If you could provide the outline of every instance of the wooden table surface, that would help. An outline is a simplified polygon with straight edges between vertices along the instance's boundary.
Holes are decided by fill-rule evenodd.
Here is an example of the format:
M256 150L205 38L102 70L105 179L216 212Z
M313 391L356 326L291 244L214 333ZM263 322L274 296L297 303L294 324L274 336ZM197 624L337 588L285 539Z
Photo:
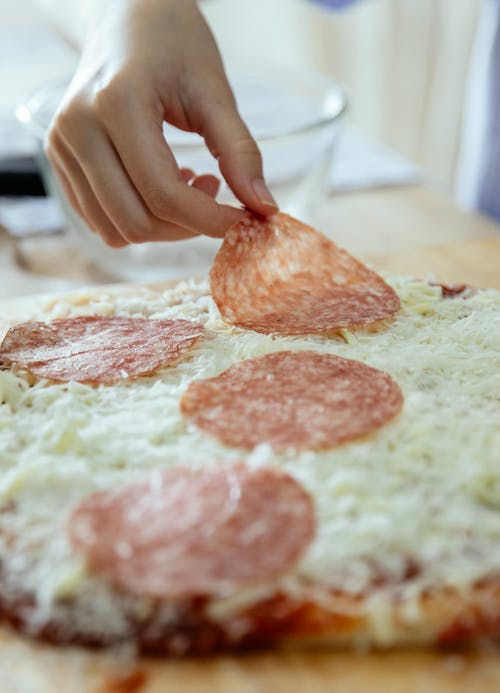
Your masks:
M500 689L500 651L494 648L475 652L446 651L442 652L401 651L383 654L355 654L344 652L281 652L173 661L130 660L127 652L115 658L105 654L91 653L72 648L58 649L31 643L5 631L0 631L0 693L149 693L343 693L490 693ZM343 245L372 261L379 268L421 276L432 272L443 281L465 281L478 286L500 288L500 227L480 217L461 212L439 194L426 190L416 189L342 196L330 202L328 230ZM29 310L31 299L4 302L0 306L0 317L11 317ZM79 278L88 284L97 281L84 273Z

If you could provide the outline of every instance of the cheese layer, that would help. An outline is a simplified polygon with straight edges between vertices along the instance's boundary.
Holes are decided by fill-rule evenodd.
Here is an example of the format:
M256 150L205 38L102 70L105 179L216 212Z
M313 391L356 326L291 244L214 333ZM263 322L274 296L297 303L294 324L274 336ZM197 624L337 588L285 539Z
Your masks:
M318 534L295 572L284 581L285 588L297 591L305 578L348 593L369 593L375 583L409 603L430 588L449 585L461 590L486 577L500 575L500 291L482 291L466 299L441 299L441 289L394 275L386 278L399 294L403 306L396 319L379 331L343 331L338 337L271 337L224 325L203 283L180 284L177 289L163 294L143 291L134 296L64 297L51 304L37 319L94 313L160 318L184 318L204 322L211 338L201 339L180 363L154 375L103 387L35 381L26 374L0 370L0 554L6 591L34 593L36 603L27 616L34 629L52 613L65 617L60 603L68 597L80 603L78 628L117 637L127 635L120 599L99 578L89 575L80 557L72 553L63 530L73 506L92 491L133 483L155 469L184 463L194 466L242 459L253 465L268 464L282 467L299 480L316 499ZM265 443L250 454L228 448L182 421L178 401L193 379L212 377L237 361L286 349L312 349L362 361L389 373L403 389L405 401L402 413L392 422L369 437L326 452L275 455Z

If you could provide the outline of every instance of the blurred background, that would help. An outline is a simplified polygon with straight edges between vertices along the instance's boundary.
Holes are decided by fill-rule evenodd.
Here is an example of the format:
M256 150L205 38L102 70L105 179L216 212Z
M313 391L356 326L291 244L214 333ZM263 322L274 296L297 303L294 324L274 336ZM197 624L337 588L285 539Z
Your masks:
M201 4L226 59L271 66L284 66L289 70L308 68L332 77L345 87L349 103L347 125L331 176L330 191L392 185L405 185L423 180L456 196L464 117L467 112L468 78L470 64L482 58L474 47L481 6L479 0L366 0L342 11L328 12L307 0L204 0ZM76 63L76 53L57 32L57 8L50 19L44 9L44 0L0 0L0 156L8 159L33 154L33 139L21 127L14 116L15 108L37 89L68 76ZM30 224L34 229L43 217L45 226L56 226L62 222L54 210L41 213L36 205L20 211L11 202L0 211L0 224L19 228L20 235Z
M244 54L248 59L263 58L269 62L310 66L334 77L347 87L350 103L349 121L367 135L388 145L425 168L434 180L451 189L455 180L467 76L481 4L478 0L366 0L339 12L326 12L309 3L291 0L240 0L236 1L210 0L204 6L225 52Z
M466 80L481 0L365 0L344 11L327 13L304 0L206 0L202 5L225 55L236 55L263 63L308 66L333 76L346 86L350 99L350 121L366 134L387 144L424 167L436 180L449 187L453 185L459 149ZM48 35L48 19L41 10L44 0L2 0L0 7L2 86L0 102L3 111L11 109L32 90L71 69L72 59L71 51Z

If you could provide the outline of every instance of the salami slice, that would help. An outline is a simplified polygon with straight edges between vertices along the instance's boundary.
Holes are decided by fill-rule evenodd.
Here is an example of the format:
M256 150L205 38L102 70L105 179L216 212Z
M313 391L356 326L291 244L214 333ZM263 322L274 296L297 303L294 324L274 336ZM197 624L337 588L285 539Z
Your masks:
M267 334L293 335L334 331L342 328L375 322L391 317L399 310L400 301L393 289L378 275L317 231L290 216L280 213L265 219L251 214L229 229L211 268L210 283L212 296L224 320L237 326Z
M429 282L431 286L436 286L441 288L442 296L444 299L449 298L468 298L472 296L476 293L476 289L467 284L463 283L459 284L446 284L438 282Z
M216 377L191 383L181 401L181 410L186 418L227 445L250 449L261 443L269 443L277 453L288 449L303 450L320 450L330 448L366 435L385 424L399 412L404 401L401 390L388 374L357 361L311 351L282 351L247 360L232 366Z
M135 377L153 372L177 360L203 334L204 328L200 323L183 320L161 320L140 318L108 317L93 315L56 320L49 322L26 322L10 328L0 348L0 367L18 366L37 376L57 381L77 381L85 383L111 383L124 378Z
M225 594L239 587L260 583L280 576L295 566L312 540L315 530L315 513L312 499L302 486L286 473L270 468L251 469L241 464L194 470L183 465L156 472L147 481L118 490L99 491L83 500L69 518L68 535L73 547L84 554L90 569L104 576L115 586L128 593L143 596L170 598L184 598Z

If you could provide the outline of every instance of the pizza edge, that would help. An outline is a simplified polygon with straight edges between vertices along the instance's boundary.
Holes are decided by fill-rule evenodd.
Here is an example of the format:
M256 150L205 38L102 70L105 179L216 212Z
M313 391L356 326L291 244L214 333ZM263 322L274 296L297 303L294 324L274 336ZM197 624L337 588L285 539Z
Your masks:
M30 595L7 596L0 588L0 620L19 633L44 642L59 645L78 645L96 648L130 645L141 655L205 655L223 652L246 651L272 647L283 649L347 648L359 651L392 649L402 647L466 645L500 638L500 580L491 578L466 589L437 588L411 601L411 613L408 609L408 602L389 593L356 596L332 592L332 607L325 606L325 586L321 585L322 600L315 599L316 584L299 597L292 597L280 590L218 620L210 616L210 601L205 599L174 602L151 601L149 616L130 620L127 636L119 640L84 631L68 625L76 622L78 602L69 600L64 603L62 617L50 617L35 627L28 619L35 598ZM169 616L163 620L161 614L164 606Z

